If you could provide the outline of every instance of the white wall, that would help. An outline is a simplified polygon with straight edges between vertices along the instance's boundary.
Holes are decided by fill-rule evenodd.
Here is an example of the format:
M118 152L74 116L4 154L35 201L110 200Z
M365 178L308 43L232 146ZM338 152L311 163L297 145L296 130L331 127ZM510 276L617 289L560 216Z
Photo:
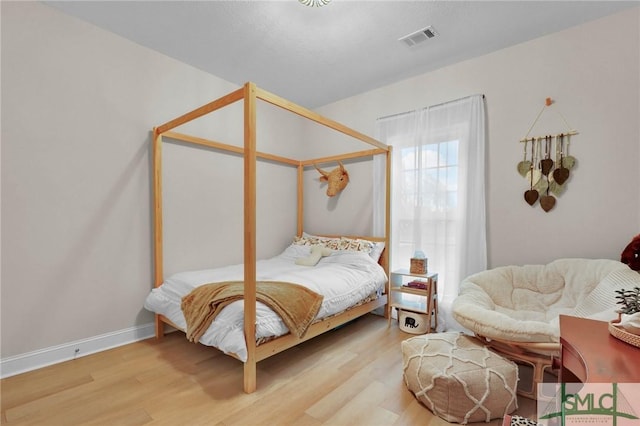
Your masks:
M163 147L164 195L164 224L165 276L178 271L201 269L243 262L243 214L244 210L243 159L240 155L223 155L218 152L202 148L196 148L179 143L165 143ZM256 222L257 253L260 258L272 256L280 252L291 240L296 231L296 194L297 168L263 161L257 163L257 213ZM297 142L302 131L302 118L275 108L265 103L257 102L257 150L294 159L300 159L301 146ZM227 107L233 112L227 117L216 117L217 111L210 117L202 117L207 125L200 128L185 125L187 133L238 146L243 145L242 102ZM220 123L227 124L221 129L212 129L209 125Z
M2 2L2 182L2 296L1 305L2 359L151 323L154 317L141 306L152 285L152 242L150 160L150 132L153 127L235 90L237 86L104 31L37 2ZM204 149L188 148L176 143L164 143L166 226L165 272L218 265L242 260L242 160L238 157L218 155ZM295 194L286 186L295 181L295 170L260 162L258 169L260 195L256 203L265 214L258 218L258 254L268 256L289 242L295 231ZM284 149L286 139L299 139L301 124L282 117L269 106L259 106L259 149L297 157L300 146ZM176 130L233 144L242 145L242 102L220 115ZM285 184L271 186L272 177Z
M375 90L320 108L319 112L372 135L376 118L433 105L473 94L485 93L488 118L488 148L487 195L489 262L491 266L530 263L544 263L558 257L619 258L621 252L634 234L640 233L640 162L640 8L634 9L502 50ZM572 138L571 153L578 161L564 193L559 197L555 208L547 214L537 205L531 208L522 198L527 185L516 171L516 164L522 159L523 147L518 141L525 136L548 96L557 102L544 112L532 135L557 134L567 129L557 111L581 134Z

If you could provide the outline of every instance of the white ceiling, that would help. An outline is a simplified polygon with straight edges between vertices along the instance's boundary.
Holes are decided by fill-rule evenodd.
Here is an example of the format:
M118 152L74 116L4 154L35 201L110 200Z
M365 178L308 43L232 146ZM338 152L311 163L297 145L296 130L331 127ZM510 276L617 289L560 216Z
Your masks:
M448 65L497 50L611 14L640 4L639 0L631 1L364 1L335 0L323 7L307 7L294 0L268 1L96 1L44 2L54 7L133 41L239 85L251 80L263 88L309 108L314 108ZM430 24L440 35L411 48L397 40Z

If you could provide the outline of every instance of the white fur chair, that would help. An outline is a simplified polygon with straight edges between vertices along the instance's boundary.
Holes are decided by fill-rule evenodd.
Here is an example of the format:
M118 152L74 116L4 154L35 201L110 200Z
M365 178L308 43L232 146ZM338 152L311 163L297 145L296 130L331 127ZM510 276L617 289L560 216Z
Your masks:
M605 259L560 259L544 265L506 266L481 272L468 277L461 283L459 294L452 304L452 315L462 325L490 344L495 350L516 361L530 364L534 367L532 391L520 390L523 396L534 398L537 384L542 382L544 370L551 366L551 357L559 353L559 315L564 314L609 321L616 318L616 303L614 290L640 285L640 275L621 262Z

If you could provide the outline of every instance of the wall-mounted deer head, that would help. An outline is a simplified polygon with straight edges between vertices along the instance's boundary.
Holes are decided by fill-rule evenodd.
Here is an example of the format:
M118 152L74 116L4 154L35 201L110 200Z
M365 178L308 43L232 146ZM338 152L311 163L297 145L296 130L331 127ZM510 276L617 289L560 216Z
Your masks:
M328 183L327 192L326 191L327 196L332 197L334 196L345 188L349 182L349 175L342 163L343 162L338 161L339 167L335 168L331 172L327 172L319 168L314 164L314 166L319 172L321 174L320 181L324 181Z

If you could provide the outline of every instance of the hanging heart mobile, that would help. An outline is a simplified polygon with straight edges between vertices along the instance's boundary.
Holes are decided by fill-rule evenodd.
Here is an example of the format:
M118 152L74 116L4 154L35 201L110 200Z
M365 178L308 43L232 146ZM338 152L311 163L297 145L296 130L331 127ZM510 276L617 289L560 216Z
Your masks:
M562 133L554 136L550 135L542 137L536 137L522 140L525 144L523 160L517 164L518 173L526 179L529 187L524 193L524 198L527 203L532 206L538 201L545 212L549 212L556 204L556 198L565 190L565 184L571 176L570 170L576 165L577 160L572 156L568 154L570 135ZM551 158L552 146L555 140L555 161ZM527 148L531 142L530 157L527 159ZM544 146L544 156L542 151Z
M524 159L517 164L517 172L527 180L529 188L524 194L525 201L532 206L539 200L542 208L545 212L549 212L556 205L556 199L551 193L558 197L564 192L566 183L571 175L570 171L577 163L577 159L569 154L570 137L579 133L573 130L561 113L556 112L564 122L569 130L565 133L544 136L544 159L541 150L542 137L528 137L545 110L555 102L549 97L545 99L545 104L540 111L524 137L520 142L524 142ZM556 161L551 158L552 145L555 140ZM529 141L531 145L531 157L527 160L527 149Z

